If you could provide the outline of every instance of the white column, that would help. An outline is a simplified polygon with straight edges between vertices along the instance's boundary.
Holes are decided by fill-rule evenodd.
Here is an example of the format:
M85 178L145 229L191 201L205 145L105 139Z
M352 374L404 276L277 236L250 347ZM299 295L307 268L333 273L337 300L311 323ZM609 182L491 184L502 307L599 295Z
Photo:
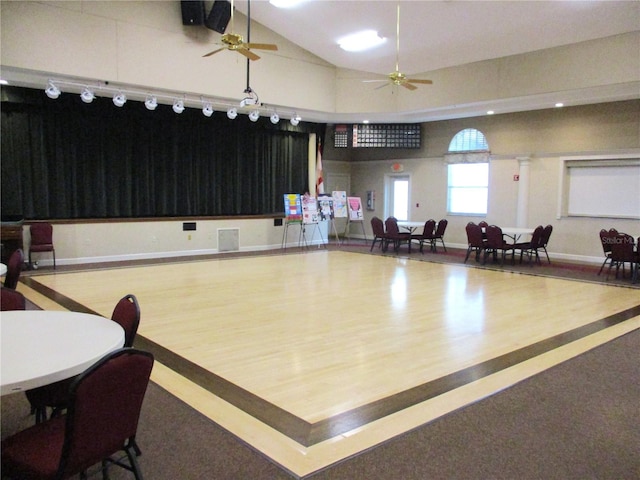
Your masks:
M530 157L517 157L519 165L518 199L517 200L516 225L518 227L528 227L529 194L530 172Z

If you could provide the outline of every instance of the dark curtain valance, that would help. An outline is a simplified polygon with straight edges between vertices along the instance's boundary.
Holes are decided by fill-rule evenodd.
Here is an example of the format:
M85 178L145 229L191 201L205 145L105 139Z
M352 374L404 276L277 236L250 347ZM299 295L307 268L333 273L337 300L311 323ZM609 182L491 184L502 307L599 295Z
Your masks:
M180 115L174 113L169 105L161 105L154 111L147 111L141 102L129 102L122 108L115 107L109 98L98 98L91 104L83 104L78 95L64 94L56 100L51 100L40 90L3 87L1 117L2 213L22 215L26 219L118 218L278 214L283 212L283 194L308 191L308 141L310 131L323 137L324 125L300 123L296 128L283 121L273 126L266 117L253 124L244 114L231 122L224 112L217 112L209 119L198 109L187 109Z

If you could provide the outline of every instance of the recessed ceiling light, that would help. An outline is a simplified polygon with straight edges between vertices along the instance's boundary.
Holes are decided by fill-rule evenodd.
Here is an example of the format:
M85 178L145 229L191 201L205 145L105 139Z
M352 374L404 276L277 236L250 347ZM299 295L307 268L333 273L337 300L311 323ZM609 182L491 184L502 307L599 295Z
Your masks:
M343 37L338 40L338 44L344 51L355 52L367 50L378 46L385 42L387 38L380 37L376 31L372 30L367 30Z
M492 110L488 110L487 113L487 115L493 115L495 112Z
M563 107L564 105L563 103L559 102L555 104L555 107Z
M363 124L368 124L369 122L369 120L363 120Z

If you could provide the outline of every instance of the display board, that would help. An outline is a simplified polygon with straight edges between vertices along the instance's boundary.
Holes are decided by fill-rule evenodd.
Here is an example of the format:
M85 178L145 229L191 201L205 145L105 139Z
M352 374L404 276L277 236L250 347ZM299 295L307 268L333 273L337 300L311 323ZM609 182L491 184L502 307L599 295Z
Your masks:
M334 220L334 213L333 200L332 196L326 194L322 194L318 196L318 203L320 218L323 221L330 220Z
M334 214L335 218L348 218L347 203L347 196L345 191L333 191L332 194Z
M302 196L302 201L303 223L308 224L317 224L320 219L320 214L318 208L318 203L316 198L312 196L308 195Z
M284 194L284 205L285 215L287 222L302 222L302 209L301 194Z
M347 200L349 211L349 221L362 221L364 217L363 212L362 203L360 197L348 197Z

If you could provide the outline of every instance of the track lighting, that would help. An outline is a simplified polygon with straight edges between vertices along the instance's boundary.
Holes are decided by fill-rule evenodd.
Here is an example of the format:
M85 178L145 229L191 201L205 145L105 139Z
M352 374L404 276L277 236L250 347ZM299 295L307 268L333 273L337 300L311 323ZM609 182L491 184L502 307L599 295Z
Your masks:
M249 118L252 122L256 122L259 118L260 116L260 114L259 110L255 109L257 110L252 110L249 114Z
M296 114L294 114L294 115L290 120L291 125L296 126L298 125L301 118Z
M127 99L125 95L121 92L119 92L114 95L113 100L114 105L118 107L122 107L126 103Z
M88 88L84 88L81 93L81 100L85 103L91 103L95 98L95 96L93 92Z
M278 123L280 119L277 113L274 112L270 117L270 120L272 124L276 124Z
M156 109L158 105L156 96L150 95L146 98L145 102L145 106L148 110L152 111Z
M185 110L183 109L185 109L183 100L175 99L177 100L174 100L172 108L175 113L180 114Z
M236 118L237 116L237 110L234 106L233 108L228 109L227 113L227 117L232 120Z
M56 99L60 96L61 92L58 88L58 87L53 84L54 83L50 81L48 84L47 88L45 90L46 95L50 98L52 99Z
M211 117L213 113L213 108L211 103L206 103L205 105L204 103L202 110L203 114L207 117Z

